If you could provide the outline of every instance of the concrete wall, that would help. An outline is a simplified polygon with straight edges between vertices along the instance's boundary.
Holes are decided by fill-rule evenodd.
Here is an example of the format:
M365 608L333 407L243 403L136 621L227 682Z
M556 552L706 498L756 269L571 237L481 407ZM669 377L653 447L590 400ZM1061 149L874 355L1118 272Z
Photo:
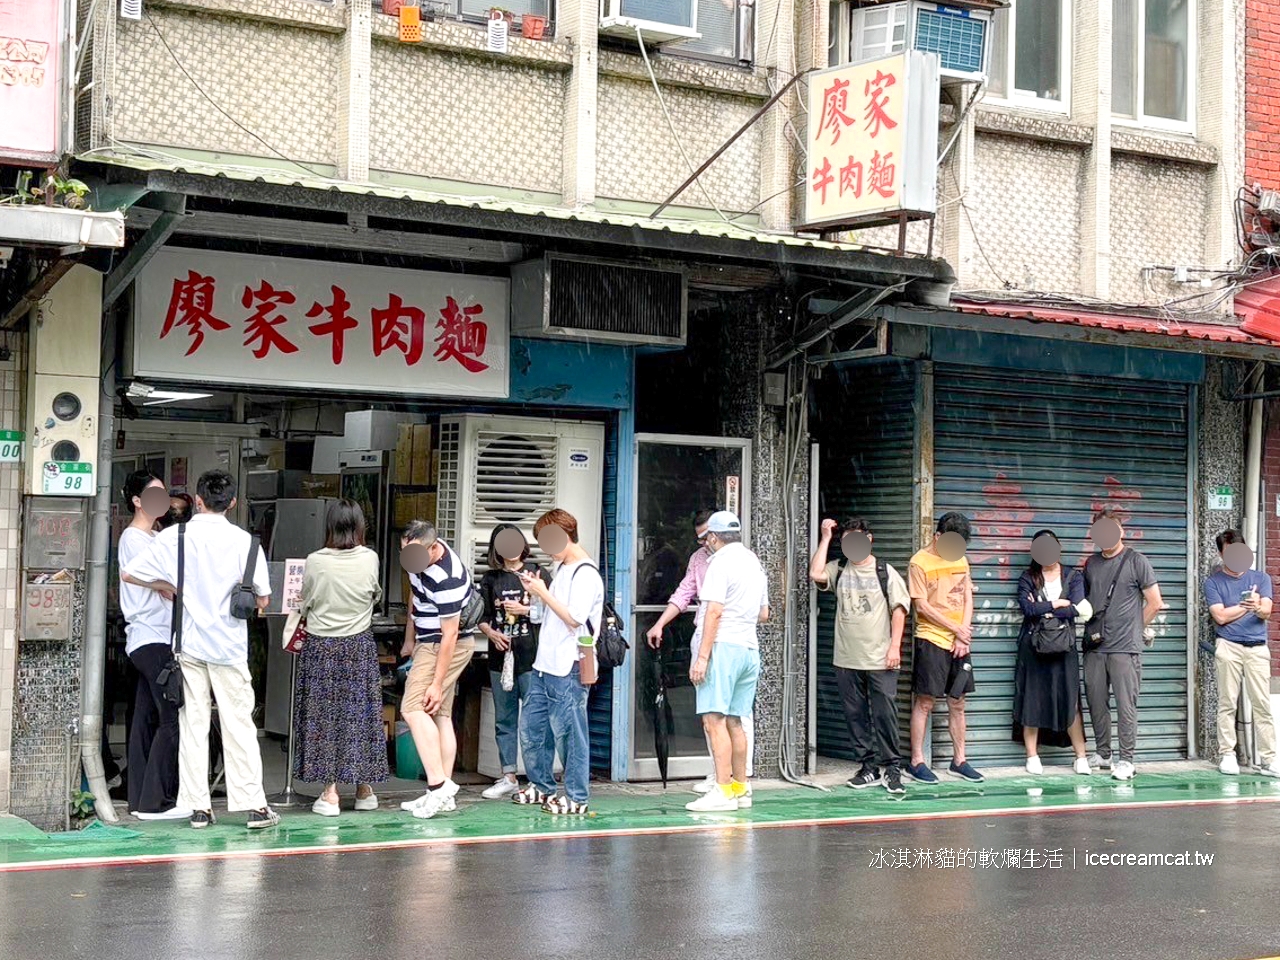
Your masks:
M19 586L22 464L0 464L0 813L8 812L11 804L10 784L12 761L17 753L14 749L14 719L15 685L19 652L18 639L21 604ZM0 421L12 430L25 421L23 405L26 381L25 336L11 335L6 339L12 351L10 359L0 362Z

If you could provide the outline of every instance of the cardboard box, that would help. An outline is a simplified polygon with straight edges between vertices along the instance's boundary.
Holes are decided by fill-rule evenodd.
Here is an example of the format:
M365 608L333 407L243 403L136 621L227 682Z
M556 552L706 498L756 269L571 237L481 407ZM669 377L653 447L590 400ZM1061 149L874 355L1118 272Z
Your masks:
M432 440L433 432L430 424L415 424L413 430L412 469L410 482L415 485L425 485L429 483L432 460Z
M398 493L395 498L393 510L393 522L397 535L412 521L417 518L418 503L416 495L402 493Z
M394 469L392 480L397 484L411 484L412 470L414 424L400 424L395 454Z
M433 487L438 487L439 483L440 465L440 459L436 452L433 452L431 460L427 484Z
M417 504L416 506L418 518L427 520L434 524L437 522L437 513L438 495L434 493L417 494Z
M305 499L336 498L340 497L341 479L339 474L318 475L313 473L302 478L299 483L299 497Z

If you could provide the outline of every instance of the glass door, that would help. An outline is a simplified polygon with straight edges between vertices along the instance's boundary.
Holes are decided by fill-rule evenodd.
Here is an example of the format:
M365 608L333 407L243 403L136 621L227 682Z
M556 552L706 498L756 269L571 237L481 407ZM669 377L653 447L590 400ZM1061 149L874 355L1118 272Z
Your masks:
M749 539L750 441L746 439L642 434L637 436L634 601L630 634L634 639L631 661L632 705L630 779L659 780L659 740L665 736L669 778L704 777L712 770L701 725L695 709L695 690L689 678L690 644L694 630L694 606L666 628L660 650L652 650L644 637L665 609L668 599L683 579L690 556L698 549L693 519L700 511L729 509L741 516L745 539ZM655 703L662 682L671 711L671 724Z

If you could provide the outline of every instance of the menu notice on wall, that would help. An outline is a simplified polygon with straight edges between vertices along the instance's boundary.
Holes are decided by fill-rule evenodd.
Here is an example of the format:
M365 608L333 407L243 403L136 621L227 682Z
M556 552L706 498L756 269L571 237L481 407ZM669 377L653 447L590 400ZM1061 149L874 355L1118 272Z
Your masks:
M305 559L287 559L285 565L285 574L282 611L286 614L290 614L301 611L302 603L302 587L305 570Z

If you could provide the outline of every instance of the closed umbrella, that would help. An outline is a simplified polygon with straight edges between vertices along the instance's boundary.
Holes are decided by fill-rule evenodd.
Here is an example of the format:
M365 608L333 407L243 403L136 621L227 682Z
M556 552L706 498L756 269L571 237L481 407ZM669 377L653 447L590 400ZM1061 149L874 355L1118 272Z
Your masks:
M665 678L660 651L650 661L652 666L655 694L653 706L654 737L656 755L664 789L667 787L669 759L669 738L674 732L674 720L671 706L667 695Z

